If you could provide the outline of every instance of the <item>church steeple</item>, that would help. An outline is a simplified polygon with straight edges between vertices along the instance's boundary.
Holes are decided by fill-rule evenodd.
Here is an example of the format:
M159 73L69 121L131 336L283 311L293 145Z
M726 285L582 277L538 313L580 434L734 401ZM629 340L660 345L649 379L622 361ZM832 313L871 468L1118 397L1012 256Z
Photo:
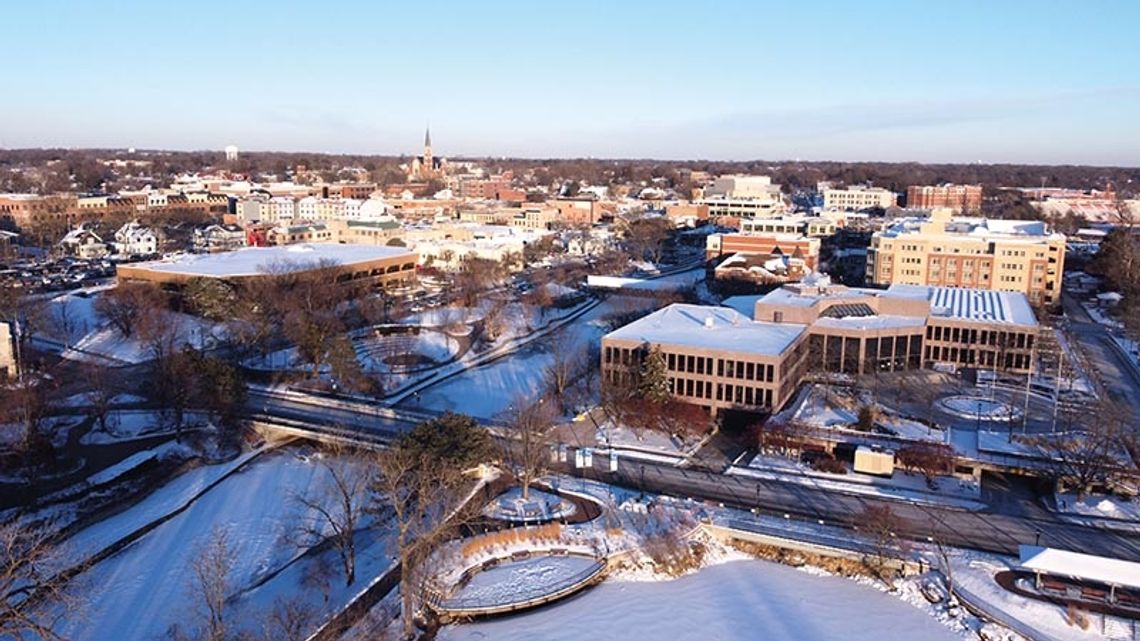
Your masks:
M424 143L425 149L430 149L431 146L430 127L429 125L425 130L425 136Z
M424 170L429 172L434 170L430 133L430 126L425 129L424 150L422 162Z

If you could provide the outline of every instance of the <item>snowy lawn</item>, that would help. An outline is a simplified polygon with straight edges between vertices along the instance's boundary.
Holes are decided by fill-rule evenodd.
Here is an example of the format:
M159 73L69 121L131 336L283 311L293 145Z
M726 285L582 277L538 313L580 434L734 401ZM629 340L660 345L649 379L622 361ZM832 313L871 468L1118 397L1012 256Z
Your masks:
M69 348L62 353L65 358L81 361L101 361L94 356L126 363L140 363L151 359L148 343L137 336L125 337L100 317L95 310L95 300L105 292L101 290L80 290L55 297L47 304L44 337L63 344ZM224 325L177 312L164 311L167 322L175 330L177 342L203 348L212 347L225 337Z
M502 641L541 639L551 641L603 638L616 639L668 639L672 641L753 641L945 641L963 639L928 616L925 612L878 590L836 577L816 576L781 565L760 561L737 561L714 566L671 581L634 582L611 580L559 605L506 618L444 628L437 637L443 641L486 639Z
M66 619L56 631L73 640L114 638L148 640L164 636L172 624L187 621L195 602L191 588L194 558L216 531L225 533L232 555L231 583L237 590L277 571L300 552L292 539L305 512L293 497L318 491L327 472L313 460L293 454L298 450L270 452L194 500L189 507L115 555L94 566L80 577L100 589L89 591L90 601L84 619ZM74 549L96 550L184 504L192 494L225 470L206 468L188 480L181 477L127 512L88 528L71 539Z
M813 384L803 389L789 407L775 416L774 420L795 421L811 427L843 431L857 432L853 426L857 424L860 406L874 402L867 391L857 394L850 388L833 387L829 390L826 386ZM906 417L880 403L874 403L879 411L875 424L883 432L902 439L941 442L945 441L945 433L939 429L934 429L924 423Z
M108 413L106 431L98 430L98 424L93 425L92 429L81 437L80 442L86 445L113 443L161 434L174 434L174 428L164 423L159 413L146 410L119 410ZM204 414L193 412L186 412L183 419L183 429L192 429L206 425L208 420Z

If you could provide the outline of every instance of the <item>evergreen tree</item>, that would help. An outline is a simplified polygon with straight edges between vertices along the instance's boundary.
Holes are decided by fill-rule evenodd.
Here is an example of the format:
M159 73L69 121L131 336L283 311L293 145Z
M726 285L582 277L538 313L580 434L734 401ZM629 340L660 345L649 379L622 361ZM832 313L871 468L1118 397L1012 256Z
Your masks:
M643 398L655 403L665 403L672 397L669 388L667 370L665 357L658 346L654 346L641 364L638 388L638 394Z

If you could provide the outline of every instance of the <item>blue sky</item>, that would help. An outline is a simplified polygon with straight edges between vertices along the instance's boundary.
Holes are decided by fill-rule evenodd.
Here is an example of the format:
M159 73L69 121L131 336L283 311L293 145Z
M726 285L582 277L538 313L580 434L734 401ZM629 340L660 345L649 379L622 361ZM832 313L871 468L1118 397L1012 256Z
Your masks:
M232 143L244 149L411 154L430 121L437 154L740 159L886 160L1016 162L1140 165L1140 1L1033 1L687 2L615 0L600 2L434 2L426 0L218 1L12 0L0 13L0 42L7 96L0 102L0 147L58 146L217 149Z

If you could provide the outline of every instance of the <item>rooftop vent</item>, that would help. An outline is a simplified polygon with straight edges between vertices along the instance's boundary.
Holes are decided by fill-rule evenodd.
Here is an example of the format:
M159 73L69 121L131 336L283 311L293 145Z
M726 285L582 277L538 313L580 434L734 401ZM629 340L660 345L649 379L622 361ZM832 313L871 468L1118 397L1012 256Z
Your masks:
M714 327L714 319L712 315L707 315L704 321L704 326L710 329Z

